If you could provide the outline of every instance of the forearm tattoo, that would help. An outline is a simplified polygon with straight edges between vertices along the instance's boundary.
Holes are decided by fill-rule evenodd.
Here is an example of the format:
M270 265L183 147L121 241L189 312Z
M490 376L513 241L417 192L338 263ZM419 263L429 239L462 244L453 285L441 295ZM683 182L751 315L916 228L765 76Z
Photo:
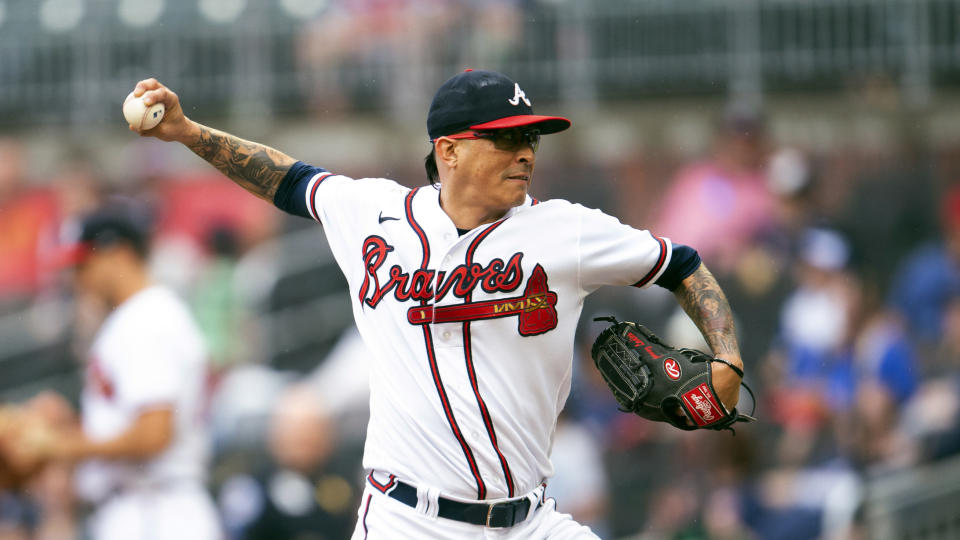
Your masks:
M261 144L244 140L220 131L202 126L198 139L187 146L196 154L207 161L232 180L248 191L261 198L272 202L279 185L296 160L274 149Z
M695 272L683 280L680 286L675 289L674 293L683 309L698 327L715 355L740 355L736 338L732 312L726 297L715 279L705 265L701 265Z

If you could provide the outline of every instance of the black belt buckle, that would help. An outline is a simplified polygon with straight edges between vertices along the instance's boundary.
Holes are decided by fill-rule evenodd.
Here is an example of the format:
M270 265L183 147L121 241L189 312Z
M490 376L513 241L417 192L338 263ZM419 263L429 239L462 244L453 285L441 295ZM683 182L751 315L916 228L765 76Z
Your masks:
M497 528L510 527L525 518L529 507L529 500L525 500L506 503L490 504L488 507L485 525L489 528Z

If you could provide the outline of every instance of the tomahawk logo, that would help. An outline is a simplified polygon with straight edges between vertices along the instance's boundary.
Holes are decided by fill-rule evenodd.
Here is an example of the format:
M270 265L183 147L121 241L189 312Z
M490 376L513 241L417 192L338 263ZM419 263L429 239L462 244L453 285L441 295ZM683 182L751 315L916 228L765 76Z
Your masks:
M681 375L681 369L679 363L675 359L671 358L667 358L664 362L664 370L668 377L673 380L678 380Z
M515 93L513 98L507 100L511 105L515 106L519 105L521 99L528 107L533 106L531 102L520 87L518 83L515 83Z

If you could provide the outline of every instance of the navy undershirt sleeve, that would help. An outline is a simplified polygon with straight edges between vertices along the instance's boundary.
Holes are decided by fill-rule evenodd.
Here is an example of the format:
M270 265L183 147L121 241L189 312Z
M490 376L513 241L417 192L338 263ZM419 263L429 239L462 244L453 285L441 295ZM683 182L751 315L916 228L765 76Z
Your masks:
M310 179L327 170L298 161L290 169L281 182L274 196L273 202L276 207L288 213L312 219L306 204L306 192Z
M688 246L681 244L673 244L671 260L667 267L655 283L656 285L672 291L677 288L683 280L697 270L701 263L701 259L696 250Z

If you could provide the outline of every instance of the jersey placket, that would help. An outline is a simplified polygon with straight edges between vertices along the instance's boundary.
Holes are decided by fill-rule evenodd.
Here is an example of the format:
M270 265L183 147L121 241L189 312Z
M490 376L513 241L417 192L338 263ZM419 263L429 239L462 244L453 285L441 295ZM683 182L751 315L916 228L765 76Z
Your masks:
M442 346L438 348L434 333L439 332L441 340L445 340L443 333L449 332L447 339L453 341L454 331L438 328L432 323L422 325L429 367L446 420L463 453L465 459L476 482L478 500L486 498L487 490L472 443L467 440L466 433L472 433L472 430L465 430L460 424L465 421L469 422L470 414L462 405L464 401L456 390L457 380L462 379L457 374L463 371L454 369L445 352L458 349ZM441 220L437 219L442 211L438 206L425 212L414 215L413 206L416 196L423 188L417 188L408 194L405 200L405 213L410 225L421 241L422 253L421 270L438 269L441 258L436 247L431 248L431 241L437 243L448 231L441 230ZM420 308L427 308L431 302L424 300L420 302ZM421 198L420 204L438 204ZM421 225L420 219L426 217ZM446 242L453 240L452 235Z
M451 291L438 301L436 296L442 285L444 279L451 275L451 271L463 258L464 247L462 243L453 238L452 233L443 233L445 247L442 257L438 254L439 264L435 265L436 270L433 287L434 295L434 300L432 304L434 308L455 304L461 301ZM449 348L462 348L463 344L461 323L434 323L430 324L438 347Z
M478 407L468 371L464 362L464 323L458 322L430 323L434 337L438 364L443 377L443 381L448 390L449 401L466 442L472 450L482 482L478 489L478 498L487 498L490 487L489 483L497 478L496 471L491 469L491 451L485 435L484 423ZM439 291L443 279L448 277L453 269L463 262L466 245L465 236L449 244L444 255L438 259L436 280L434 284L434 292ZM462 303L463 299L455 296L451 290L440 301L433 304L434 308Z
M512 475L507 461L500 449L490 410L480 391L478 369L473 353L474 330L470 321L431 324L441 341L437 345L438 356L446 373L455 374L455 380L450 383L458 398L452 404L469 443L474 450L481 475L486 482L495 482L502 494L511 497L515 495ZM446 252L438 263L434 291L440 291L444 281L458 265L464 265L469 269L472 263L484 263L475 259L474 254L480 243L500 225L501 221L480 230L466 234L447 246ZM451 289L445 296L434 303L434 308L471 302L473 294L471 290L465 297L457 297Z

